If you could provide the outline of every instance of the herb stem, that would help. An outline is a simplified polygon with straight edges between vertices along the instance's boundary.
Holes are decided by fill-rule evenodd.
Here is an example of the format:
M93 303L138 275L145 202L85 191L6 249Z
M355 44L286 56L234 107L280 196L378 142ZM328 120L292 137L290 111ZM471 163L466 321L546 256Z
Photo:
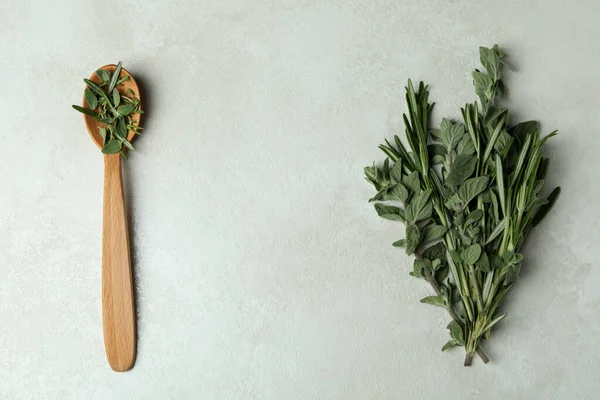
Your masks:
M478 309L481 314L484 310L484 305L482 299L481 293L475 272L474 266L469 264L468 268L472 286L473 286L473 290Z
M425 271L425 280L430 283L430 284L437 295L441 294L440 293L440 289L439 286L429 271ZM451 317L463 328L465 326L463 322L450 304L446 308Z

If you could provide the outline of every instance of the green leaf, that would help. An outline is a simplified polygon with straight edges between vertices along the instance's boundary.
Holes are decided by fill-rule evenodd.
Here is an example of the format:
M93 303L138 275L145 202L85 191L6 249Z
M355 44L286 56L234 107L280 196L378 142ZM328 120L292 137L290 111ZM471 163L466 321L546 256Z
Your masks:
M379 203L375 204L375 208L379 216L385 219L392 220L396 220L404 222L405 220L403 215L403 211L399 207L390 206Z
M443 307L445 308L447 306L445 300L438 296L428 296L420 300L420 302L426 304L430 304Z
M132 144L127 140L123 140L122 142L124 146L130 149L130 150L134 150L134 148Z
M491 321L492 322L488 323L484 329L484 332L490 329L507 315L506 313L505 313Z
M396 199L402 202L406 202L409 196L409 194L407 190L402 184L398 183L388 190L387 194L389 198Z
M456 346L458 344L455 339L451 339L442 347L442 351L445 351L451 348Z
M93 117L98 117L98 113L94 111L80 106L74 105L72 105L73 108L78 111L84 114L89 115Z
M107 125L111 125L115 122L115 118L107 117L108 118L103 118L99 119L99 122Z
M510 149L513 142L513 137L505 131L501 131L499 136L496 140L494 146L494 150L499 153L504 158Z
M477 209L472 211L468 214L464 226L466 226L472 223L477 221L483 217L483 211L479 209Z
M401 183L402 181L402 165L400 160L398 160L390 170L390 177L393 183Z
M471 156L462 154L457 156L451 168L450 173L447 177L445 182L449 185L458 185L462 184L465 180L471 176L475 169L477 163L477 159L475 156Z
M494 229L490 235L485 243L485 245L486 245L492 242L504 229L506 225L506 219L503 219Z
M423 231L421 243L425 243L437 240L443 237L446 232L446 228L441 225L437 225L433 224L435 225L430 225L424 228Z
M113 91L116 87L117 82L119 78L122 67L122 63L123 62L119 61L117 66L111 77L108 91L109 93ZM134 95L132 92L132 96Z
M477 266L479 270L486 273L491 272L491 268L489 260L486 251L482 252L481 256L477 262Z
M463 331L457 321L454 320L449 323L447 327L450 331L450 335L458 344L463 345L465 343Z
M454 124L449 120L444 118L440 125L440 129L435 132L435 136L443 143L448 150L445 151L445 153L454 148L465 135L465 126L462 124Z
M506 198L505 190L503 173L503 169L500 157L499 155L496 155L496 178L498 189L498 195L500 199L500 203L502 211L503 217L507 217L506 207L506 203L505 196Z
M390 168L389 167L389 158L386 158L384 161L382 169L383 176L388 182L390 178L389 173Z
M438 282L442 282L447 277L449 272L449 268L448 265L445 265L441 264L439 268L436 271L435 277Z
M419 229L415 224L411 224L406 227L406 252L408 255L413 254L416 249L420 243L421 234Z
M421 278L423 277L422 270L422 266L417 262L420 260L416 259L415 259L413 263L413 271L408 274L417 278Z
M429 156L433 157L434 156L445 156L448 152L445 146L444 146L440 144L431 144L427 146L428 148L428 152Z
M467 135L465 135L460 141L458 144L457 149L456 148L457 155L464 155L469 156L474 154L475 152L475 147L471 138Z
M499 55L493 50L485 47L480 47L480 61L488 73L491 77L494 82L500 79L500 72L501 68L500 59Z
M419 175L417 171L413 171L413 172L403 178L402 183L403 185L414 193L420 192L420 184Z
M432 204L429 200L432 191L431 189L423 191L414 197L409 204L406 209L406 217L407 221L413 222L417 222L430 217L432 213Z
M104 70L97 70L96 73L102 84L105 84L109 83L110 79L110 75L108 71Z
M137 106L137 105L133 103L129 103L129 104L122 105L117 108L117 111L120 115L125 116L126 116L132 113Z
M85 88L84 93L85 100L88 106L93 110L97 108L98 106L98 100L96 96L89 88Z
M405 239L401 239L392 243L392 246L397 247L405 247L406 245L406 241Z
M502 116L509 111L508 110L507 108L501 107L497 108L493 106L489 106L489 107L484 118L483 124L486 126L492 124L497 119Z
M377 167L373 166L368 166L364 168L365 178L368 182L372 183L373 185L377 187L378 185L378 171Z
M477 177L468 179L460 186L458 193L460 198L467 204L478 195L486 189L488 184L489 178L486 176Z
M116 135L118 139L122 140L126 139L127 135L127 130L125 122L123 118L117 118L115 134Z
M491 254L487 257L489 257L490 265L491 269L495 270L497 269L501 269L503 268L505 264L502 258L503 257L498 256L494 254Z
M102 153L107 154L113 154L117 153L121 150L122 146L121 141L117 140L109 140L102 149Z
M493 82L489 75L488 75L477 70L473 72L473 77L475 89L475 93L482 98L489 98L491 94L491 90Z
M454 193L445 203L446 208L451 209L449 210L459 211L461 210L463 206L463 202L461 198L459 197L457 193Z
M511 127L509 131L511 135L517 138L518 142L522 145L530 134L539 134L540 130L540 126L539 122L531 120L532 121L528 121L522 122Z
M115 107L118 107L120 103L120 99L121 100L119 92L116 89L112 91L113 103Z
M112 109L112 105L107 95L102 88L92 81L88 79L84 79L84 81L92 91L94 91L96 94L101 96Z
M439 259L443 260L446 256L446 252L445 243L441 242L429 247L422 252L422 256L427 259L432 260Z
M415 259L414 262L414 269L420 272L425 271L432 273L434 272L434 270L432 264L429 260L425 259Z
M476 263L480 257L481 255L481 246L478 244L473 244L462 251L460 257L463 262L468 265L472 265Z

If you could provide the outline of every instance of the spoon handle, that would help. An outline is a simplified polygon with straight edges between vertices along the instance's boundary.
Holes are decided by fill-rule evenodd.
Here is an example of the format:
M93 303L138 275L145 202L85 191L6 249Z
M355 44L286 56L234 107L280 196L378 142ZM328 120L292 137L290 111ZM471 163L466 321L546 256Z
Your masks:
M121 167L121 154L104 155L105 168L104 173L104 191L102 261L102 301L104 340L107 357L111 368L116 371L126 371L133 367L136 352L135 323L132 274L129 250L129 245L124 203Z

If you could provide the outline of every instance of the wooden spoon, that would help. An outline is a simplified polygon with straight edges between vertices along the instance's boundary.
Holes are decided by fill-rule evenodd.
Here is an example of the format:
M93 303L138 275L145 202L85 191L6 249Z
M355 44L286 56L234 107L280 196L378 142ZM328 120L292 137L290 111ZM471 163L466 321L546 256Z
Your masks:
M114 371L126 371L132 368L136 357L136 333L132 275L126 214L124 206L124 200L121 167L121 154L104 154L104 194L103 217L102 254L102 300L103 324L105 348L109 364ZM88 115L84 115L86 127L94 142L102 149L103 140L99 133L98 128L105 126ZM120 78L128 74L131 78L118 87L119 93L123 93L130 88L138 99L140 97L138 86L132 76L123 68L120 73ZM100 68L112 72L116 70L116 65L110 64ZM127 139L131 141L136 134L132 131L128 131ZM95 73L89 79L95 83L99 83L99 79ZM84 95L83 106L89 108ZM136 118L136 124L139 124L139 118Z

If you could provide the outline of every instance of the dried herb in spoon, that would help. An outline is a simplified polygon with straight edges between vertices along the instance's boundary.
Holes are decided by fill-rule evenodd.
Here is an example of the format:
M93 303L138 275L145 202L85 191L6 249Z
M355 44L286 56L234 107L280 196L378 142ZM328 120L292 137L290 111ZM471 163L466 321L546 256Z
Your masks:
M450 340L442 347L443 351L455 346L464 346L466 353L464 364L469 366L476 351L487 364L488 358L480 344L482 339L490 339L491 329L507 315L499 311L503 300L519 275L523 259L522 249L531 231L544 217L559 195L561 188L555 188L546 198L541 195L549 163L542 152L545 142L557 132L541 137L539 124L535 121L511 123L508 109L498 104L498 99L504 97L506 90L501 78L504 54L496 44L493 48L480 47L480 60L484 69L473 71L474 90L480 100L461 108L461 122L443 119L438 129L431 129L430 117L433 106L429 101L428 87L421 82L416 90L409 79L406 89L408 115L403 115L408 150L397 136L378 147L387 155L382 167L370 166L365 168L366 179L375 186L377 193L371 200L380 218L402 222L405 226L405 238L392 243L415 256L413 271L409 275L428 281L435 293L420 301L446 309L452 319L448 325Z
M123 146L131 150L135 149L127 138L129 130L139 135L141 128L136 120L142 112L140 105L140 101L130 88L120 93L119 88L125 82L132 78L128 75L120 77L123 63L119 62L114 72L101 69L95 73L99 80L97 84L88 79L83 79L87 86L84 92L85 102L89 108L73 105L74 109L92 117L105 126L99 128L99 133L103 140L102 153L107 154L121 153L126 158Z

